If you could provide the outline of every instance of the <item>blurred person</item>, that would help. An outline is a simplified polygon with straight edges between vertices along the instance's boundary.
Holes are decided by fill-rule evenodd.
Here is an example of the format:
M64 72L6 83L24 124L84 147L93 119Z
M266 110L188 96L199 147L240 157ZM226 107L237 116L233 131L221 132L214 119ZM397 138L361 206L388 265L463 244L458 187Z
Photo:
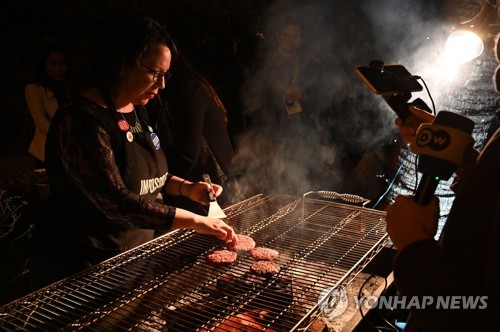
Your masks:
M37 168L44 168L45 154L45 143L50 123L58 107L63 104L66 99L68 94L65 82L68 72L68 67L65 49L61 45L54 42L50 42L45 44L37 54L34 65L33 81L25 86L25 99L30 113L34 121L35 127L35 133L28 150L30 154L34 156Z
M281 18L276 25L275 34L270 33L273 43L272 48L262 53L247 81L243 86L241 92L245 107L246 127L238 142L238 150L250 150L251 160L244 160L242 166L236 166L249 176L260 173L259 181L255 180L256 192L264 193L285 191L290 194L302 194L306 191L317 189L331 181L329 161L323 160L320 151L325 155L331 154L324 139L329 135L319 121L322 113L327 111L331 105L328 96L330 85L325 77L322 63L310 53L303 38L304 33L302 23L295 15L291 14ZM255 164L254 159L260 160L255 170L249 169L246 164ZM238 163L243 159L237 152Z
M160 139L165 142L162 146L165 152L171 172L190 181L200 181L204 173L209 174L213 183L220 185L225 184L230 175L231 164L234 154L232 144L227 129L227 111L222 101L209 81L196 70L182 53L178 51L178 57L170 70L172 76L167 83L165 89L159 91L158 97L147 105L158 125ZM207 215L207 207L180 196L168 196L174 205L185 208L191 211ZM228 203L223 194L218 200L221 204Z
M302 27L301 23L296 16L290 15L279 21L274 41L274 47L270 52L263 55L245 87L244 94L248 96L247 104L248 108L249 125L255 127L265 126L271 130L279 130L280 135L295 136L301 134L302 130L315 125L315 117L324 106L323 97L330 87L323 74L324 69L320 61L309 54L304 47Z
M80 60L87 63L79 65L78 79L73 97L54 116L47 138L46 159L50 189L46 212L32 228L32 243L31 270L33 285L37 288L78 272L153 239L155 230L165 231L186 228L224 240L237 241L233 229L221 220L195 214L186 210L156 202L158 193L183 196L202 204L208 204L208 193L213 190L218 197L223 187L199 181L193 182L170 173L160 142L143 107L164 88L175 50L173 43L162 26L154 20L135 13L115 14L102 17L102 25L97 25L88 47Z
M497 316L500 309L500 287L498 283L500 267L500 129L497 129L480 153L474 153L464 167L459 169L452 187L457 194L438 241L434 239L438 228L439 210L439 200L435 197L426 207L413 201L411 196L399 195L394 203L386 208L387 231L398 252L394 264L394 276L396 285L401 295L407 298L417 296L422 304L423 297L432 297L433 303L427 305L426 309L412 310L405 331L492 331L498 329ZM414 140L418 124L433 121L433 116L415 107L410 107L412 121L396 119L396 123L404 140L409 143ZM461 309L436 309L437 296L446 296L459 297L458 305ZM500 65L493 76L496 90L500 92ZM475 301L479 307L472 309L464 308L466 301ZM499 45L497 36L496 56L500 59ZM500 118L498 110L496 118Z

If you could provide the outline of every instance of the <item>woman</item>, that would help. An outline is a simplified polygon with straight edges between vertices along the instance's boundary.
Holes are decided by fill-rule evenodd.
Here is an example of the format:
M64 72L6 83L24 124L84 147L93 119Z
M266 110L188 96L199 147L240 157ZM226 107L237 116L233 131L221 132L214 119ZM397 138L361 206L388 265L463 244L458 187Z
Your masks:
M26 85L25 92L25 98L27 105L35 124L35 133L28 150L36 159L36 165L39 169L44 167L45 153L44 153L46 138L50 123L59 105L63 103L67 95L64 83L67 75L68 69L65 53L62 47L54 42L44 46L34 64L34 73L33 82Z
M200 181L204 173L209 174L213 183L223 185L229 179L230 166L234 156L233 148L227 130L227 113L223 103L210 83L200 73L195 70L184 55L179 54L175 63L171 68L172 77L167 84L167 88L160 92L156 102L148 104L148 109L151 105L152 117L158 117L159 135L164 143L162 146L169 162L169 168L176 174L192 181ZM206 208L197 203L178 196L167 198L177 206L182 207L194 212L207 215ZM219 203L225 203L227 198L219 197Z
M203 234L213 235L224 241L236 241L234 230L221 220L198 215L182 209L157 203L155 199L159 193L184 196L202 204L208 204L208 192L213 190L218 196L222 191L222 187L201 182L192 182L170 174L160 142L148 120L143 106L165 87L165 81L175 50L169 36L155 20L137 16L116 15L105 19L103 25L91 39L95 46L87 50L95 57L89 58L88 64L78 67L84 69L74 97L54 117L48 136L46 161L50 187L47 216L35 225L33 237L34 250L32 260L33 284L38 287L72 274L153 239L155 230L163 231L175 229L189 228Z

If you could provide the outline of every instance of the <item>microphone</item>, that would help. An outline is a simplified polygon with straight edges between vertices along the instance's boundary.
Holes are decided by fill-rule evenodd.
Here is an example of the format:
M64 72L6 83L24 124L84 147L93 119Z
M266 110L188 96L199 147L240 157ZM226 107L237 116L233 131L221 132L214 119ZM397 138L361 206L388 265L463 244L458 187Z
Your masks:
M448 180L459 166L463 164L469 156L473 148L474 140L471 136L475 124L471 119L449 111L440 111L431 124L422 124L418 129L416 136L415 141L410 144L410 150L420 156L419 159L417 170L423 174L422 178L419 184L413 200L422 205L426 205L430 203L440 180Z

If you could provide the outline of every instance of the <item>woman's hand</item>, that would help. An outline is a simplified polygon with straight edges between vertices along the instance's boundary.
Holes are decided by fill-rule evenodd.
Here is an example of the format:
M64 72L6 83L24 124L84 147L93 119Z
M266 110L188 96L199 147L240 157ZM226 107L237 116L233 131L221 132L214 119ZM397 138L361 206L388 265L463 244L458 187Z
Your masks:
M224 241L237 241L236 233L233 228L220 219L195 214L187 210L180 208L176 208L176 211L172 226L172 229L192 229L198 233L208 235L214 236Z
M438 220L439 216L439 200L435 197L426 207L412 200L412 196L406 196L400 195L396 197L395 202L391 205L387 206L386 210L387 214L385 219L387 223L386 228L389 235L395 246L398 250L402 250L409 244L420 240L429 239L433 239L437 231Z
M210 204L209 193L212 192L214 193L217 198L222 193L223 189L220 185L214 184L211 185L205 182L198 182L192 183L184 182L182 185L182 194L192 200L201 204L206 205Z
M237 243L236 233L233 228L228 225L223 221L219 219L215 218L199 216L201 217L197 218L192 227L197 233L216 236L218 238L226 242L233 241L233 243Z
M406 143L410 143L414 140L418 127L423 123L430 123L434 120L434 116L422 109L418 108L414 106L409 106L409 110L412 114L404 121L400 118L396 118L395 123L400 129L400 133L403 139Z

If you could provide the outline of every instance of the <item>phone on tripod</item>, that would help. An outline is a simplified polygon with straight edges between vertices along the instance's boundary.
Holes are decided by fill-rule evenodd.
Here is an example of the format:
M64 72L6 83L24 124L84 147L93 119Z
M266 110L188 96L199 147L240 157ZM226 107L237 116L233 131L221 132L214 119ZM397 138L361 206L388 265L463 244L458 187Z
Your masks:
M376 94L382 96L387 103L398 116L404 120L412 114L408 109L409 105L414 105L424 109L429 112L432 112L425 102L419 98L414 101L410 104L408 102L411 98L411 92L423 91L422 85L418 82L416 77L409 72L403 65L396 64L386 65L381 61L374 60L368 65L354 67L355 71L370 89Z
M359 66L355 67L355 71L374 93L379 95L390 94L394 94L404 92L413 92L422 91L423 87L411 73L402 65L397 64L389 65L379 64L375 65L372 64L364 66Z

